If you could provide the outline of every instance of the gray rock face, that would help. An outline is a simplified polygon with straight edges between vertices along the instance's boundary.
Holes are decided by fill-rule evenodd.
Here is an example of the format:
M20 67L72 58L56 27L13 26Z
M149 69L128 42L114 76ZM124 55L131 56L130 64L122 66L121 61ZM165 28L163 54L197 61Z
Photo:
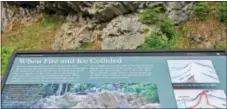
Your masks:
M75 18L75 16L68 17L68 22L64 23L61 27L56 34L56 40L54 44L53 43L54 48L67 49L74 49L79 48L85 43L94 41L99 35L102 39L101 44L101 48L104 49L135 49L140 45L143 43L145 35L143 33L147 32L148 27L144 25L140 24L135 14L131 14L131 15L120 16L115 18L111 21L108 23L100 24L92 23L92 21L86 20L82 18ZM73 20L77 19L77 21ZM77 23L72 23L75 22Z
M141 24L140 24L136 15L129 15L125 16L120 16L115 19L112 20L103 30L102 39L103 37L102 45L102 49L135 49L137 46L142 44L143 42L144 37L142 36L140 32L141 30Z
M176 24L180 24L182 22L186 21L189 17L190 11L192 7L194 2L167 2L165 6L167 10L167 14L169 18L173 20L175 23Z
M73 1L63 2L54 1L50 2L49 1L45 2L44 1L38 2L23 2L19 1L21 2L6 2L6 3L23 7L29 7L36 8L40 11L45 11L49 13L54 13L66 15L71 14L76 14L78 13L85 17L89 17L95 20L100 21L106 21L110 20L115 17L121 15L133 12L140 8L143 8L145 5L141 7L141 2L91 2L87 1L83 2L77 2Z
M99 27L93 24L92 23L90 20L87 20L80 17L74 16L68 16L67 21L67 22L63 24L59 30L57 31L56 36L56 41L54 42L58 42L60 44L58 48L63 49L76 49L80 47L85 43L87 42L91 42L98 34L98 31L100 31L94 28ZM53 45L55 49L56 47L56 43Z
M64 96L60 97L56 96L57 97L52 97L43 99L39 104L40 105L47 107L62 108L62 106L65 106L65 108L160 108L160 104L147 101L144 97L137 94L128 94L116 91L101 91L103 92L93 93L89 93L86 95L68 94ZM65 101L65 104L61 104L60 100L61 101ZM69 105L65 105L69 103L71 104ZM48 101L48 105L47 103Z
M37 15L38 11L37 10L33 8L31 9L20 7L17 5L10 5L10 4L14 4L14 2L10 2L9 5L7 1L7 3L5 2L1 2L2 12L1 14L2 18L1 31L4 32L8 30L12 30L13 29L12 25L16 22L22 22L20 23L24 25L22 26L26 26L29 25L33 22L35 22L38 18L39 20L39 16Z
M188 15L184 12L181 10L177 10L173 11L170 11L169 15L168 16L169 18L174 20L175 24L180 24L182 22L187 20L188 19Z
M10 19L11 21L19 19L26 24L30 21L35 21L35 13L40 13L44 12L58 14L62 15L67 16L67 20L56 33L56 40L54 41L53 48L56 49L76 49L81 47L85 43L94 41L97 37L101 37L101 41L99 44L99 48L106 49L136 49L138 45L142 44L145 36L144 31L148 30L145 26L139 23L136 13L141 9L146 7L161 6L166 9L165 14L175 22L176 25L188 19L191 7L194 2L92 2L88 1L84 2L77 2L73 1L61 2L57 1L53 2L47 1L41 1L39 2L4 2L6 5L6 7L3 11L3 27L7 27L6 26ZM20 11L12 11L16 9ZM31 8L25 8L29 6ZM17 8L10 8L15 7Z
M185 20L188 15L188 9L189 11L193 2L92 2L88 1L84 2L80 2L70 1L66 2L52 1L50 2L46 1L42 1L40 2L8 2L6 3L13 4L14 4L25 7L31 7L35 8L39 11L45 11L49 13L56 13L65 15L72 14L80 14L85 17L88 17L98 22L105 22L113 19L113 18L124 14L133 13L137 12L137 10L142 8L155 6L156 5L162 5L166 10L167 8L167 13L176 23L177 24ZM171 12L173 11L178 11L176 12ZM179 11L179 10L183 10L184 11Z

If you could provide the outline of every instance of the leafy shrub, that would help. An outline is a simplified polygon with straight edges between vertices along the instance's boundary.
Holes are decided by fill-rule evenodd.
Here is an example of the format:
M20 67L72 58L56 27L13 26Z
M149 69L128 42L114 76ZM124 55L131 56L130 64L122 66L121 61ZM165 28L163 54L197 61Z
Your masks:
M227 24L227 2L222 2L219 10L218 17L219 20L224 23Z
M161 37L163 36L158 36L157 32L156 31L152 31L149 35L150 36L146 37L144 44L143 44L137 48L140 49L154 49L167 48L168 46L168 41L167 41L163 38Z
M1 56L2 54L1 61L2 62L1 65L2 65L1 67L2 69L1 70L1 74L2 76L5 72L9 59L14 49L10 47L6 47L4 46L2 47L2 51Z
M94 47L94 42L83 42L80 47L75 48L75 50L86 50L92 47L93 45Z
M125 92L128 93L128 92L133 93L135 93L141 95L146 98L146 100L153 102L159 102L159 98L157 88L155 85L147 84L133 84L135 85L130 85L126 88Z
M222 42L221 42L216 45L215 44L215 48L223 48L221 49L226 48L227 48L227 46L226 41Z
M175 35L176 33L175 27L174 29L174 24L172 20L168 18L166 18L161 21L159 27L160 25L160 28L161 32L165 34L170 41Z
M146 85L145 87L144 85L144 90L141 95L143 95L148 101L155 102L159 102L159 98L157 88L155 85Z
M208 4L207 6L206 3L207 2L198 2L195 4L194 5L192 8L192 16L197 19L202 20L206 18L209 14Z
M171 48L173 47L174 49L177 42L178 37L180 33L175 27L173 22L172 20L168 18L165 18L161 20L159 24L160 29L161 33L157 33L156 31L152 31L149 35L145 40L144 44L141 45L136 48L138 49L154 49L167 48Z
M160 21L160 18L161 20L163 16L162 12L162 8L160 7L151 7L153 8L148 8L144 10L139 14L139 18L140 22L144 23L145 24L153 24L159 21Z

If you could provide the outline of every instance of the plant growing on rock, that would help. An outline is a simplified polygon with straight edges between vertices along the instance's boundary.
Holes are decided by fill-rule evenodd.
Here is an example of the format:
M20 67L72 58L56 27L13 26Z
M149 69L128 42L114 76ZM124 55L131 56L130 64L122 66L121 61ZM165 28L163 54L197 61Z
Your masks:
M154 7L145 9L140 13L139 14L139 18L140 22L144 23L145 24L153 24L159 21L161 20L159 19L162 19L164 15L163 14L162 7Z
M164 19L160 20L159 25L160 29L160 33L158 32L156 31L158 30L153 30L146 38L143 44L138 47L137 49L155 49L166 48L170 48L175 47L177 41L178 35L179 37L180 32L176 29L172 20L168 18L162 18Z
M142 93L143 97L144 95L146 99L153 102L154 103L155 103L159 102L159 98L157 88L156 86L155 86L148 85L144 86L144 91Z
M221 42L216 45L215 44L215 48L227 48L227 46L226 41L222 41L224 42Z
M192 14L193 18L201 20L203 20L209 15L209 11L208 7L205 2L197 2L197 4L196 2L192 8Z
M226 24L227 24L227 2L222 2L219 10L218 19L222 22Z
M160 25L160 28L161 32L165 34L167 36L168 40L171 40L176 34L177 33L175 29L174 24L172 20L168 18L166 18L161 21L159 27Z
M3 75L6 69L9 59L11 55L14 50L12 47L8 47L4 46L2 47L2 51L1 56L2 54L1 63L2 61L1 66L2 64L1 69L2 67L1 71L1 75Z
M157 49L164 48L168 48L168 41L167 41L155 31L152 31L146 38L143 44L137 48L140 49Z

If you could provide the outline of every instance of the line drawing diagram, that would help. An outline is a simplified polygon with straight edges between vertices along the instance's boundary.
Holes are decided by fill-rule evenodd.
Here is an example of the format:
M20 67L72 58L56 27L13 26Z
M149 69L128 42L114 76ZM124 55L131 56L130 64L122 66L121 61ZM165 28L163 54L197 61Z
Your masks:
M179 89L177 90L175 89L174 91L177 104L178 108L186 108L190 109L197 108L226 108L226 98L224 90L214 90L200 89L196 90L184 89L183 90Z
M211 60L167 60L168 65L169 69L169 72L171 77L172 83L220 83L217 72L216 72Z

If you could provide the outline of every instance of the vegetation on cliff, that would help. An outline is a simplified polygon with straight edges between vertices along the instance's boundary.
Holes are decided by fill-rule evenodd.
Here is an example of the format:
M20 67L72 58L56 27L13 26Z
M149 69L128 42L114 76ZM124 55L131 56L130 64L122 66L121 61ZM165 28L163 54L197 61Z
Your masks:
M49 50L53 49L53 46L60 27L65 26L64 31L65 38L69 38L63 43L67 43L68 39L73 44L81 45L75 49L77 50L102 49L101 44L104 40L102 39L108 37L112 41L116 41L116 48L122 48L117 46L118 45L125 47L124 42L128 39L121 38L134 32L133 35L142 35L147 37L138 37L144 39L144 44L138 43L138 49L156 49L189 48L226 48L227 12L227 2L195 2L192 6L189 17L186 21L176 24L173 18L180 18L178 17L174 17L170 20L172 13L183 14L181 17L183 18L188 15L182 12L182 7L175 6L176 10L171 12L167 12L169 7L162 7L165 5L157 5L150 7L139 9L138 3L110 3L107 8L101 7L105 4L98 5L98 1L94 6L92 2L80 3L82 4L76 4L86 6L82 8L89 10L97 5L100 6L100 13L98 12L87 13L83 10L75 8L77 12L82 12L82 15L78 14L77 18L72 17L71 22L66 22L66 15L56 15L52 13L47 14L43 13L37 13L37 16L33 16L36 20L31 23L26 23L27 18L9 19L8 30L2 33L2 67L1 74L3 75L8 62L8 59L13 50ZM146 25L146 32L142 32L138 29L133 28L130 26L139 25L136 20L132 20L134 25L126 26L121 25L129 25L129 23L123 21L134 19L133 15L130 18L124 14L132 14L139 15L138 16L140 22L144 25ZM63 3L67 8L62 8L60 12L66 11L71 8L72 4L69 6ZM97 36L98 41L91 40L86 36ZM115 18L122 15L128 19L124 18L114 21ZM48 10L57 11L57 7L52 8L47 6ZM102 29L109 23L110 28L103 31ZM92 34L97 30L101 33ZM118 9L117 13L110 11ZM96 21L98 17L102 21ZM22 11L15 8L12 10ZM94 17L94 19L89 19L90 17ZM26 24L24 27L22 21ZM77 39L75 41L70 39ZM128 7L122 7L123 5ZM72 14L67 16L73 16ZM60 16L64 16L61 19ZM107 35L104 38L103 35ZM134 39L129 41L135 41ZM62 25L67 24L68 26ZM81 44L77 43L84 42ZM109 42L106 43L108 46ZM130 44L135 42L131 42ZM102 20L107 19L109 20Z
M1 74L4 75L6 67L8 63L9 58L14 50L51 50L52 48L52 44L54 40L55 33L57 28L62 22L59 18L51 15L45 14L43 14L40 19L36 22L30 25L25 27L22 29L18 31L8 31L2 34L2 61ZM17 29L17 25L16 24L14 28Z
M156 24L160 29L159 31L155 30L152 30L147 36L147 37L142 45L137 48L140 49L144 49L169 48L226 48L226 28L227 6L226 2L196 2L193 6L191 11L189 20L179 25L174 25L172 21L165 16L162 11L163 11L162 7L148 8L143 11L139 14L140 22L148 25L152 24ZM168 41L164 40L167 38L163 38L163 36L168 38Z

